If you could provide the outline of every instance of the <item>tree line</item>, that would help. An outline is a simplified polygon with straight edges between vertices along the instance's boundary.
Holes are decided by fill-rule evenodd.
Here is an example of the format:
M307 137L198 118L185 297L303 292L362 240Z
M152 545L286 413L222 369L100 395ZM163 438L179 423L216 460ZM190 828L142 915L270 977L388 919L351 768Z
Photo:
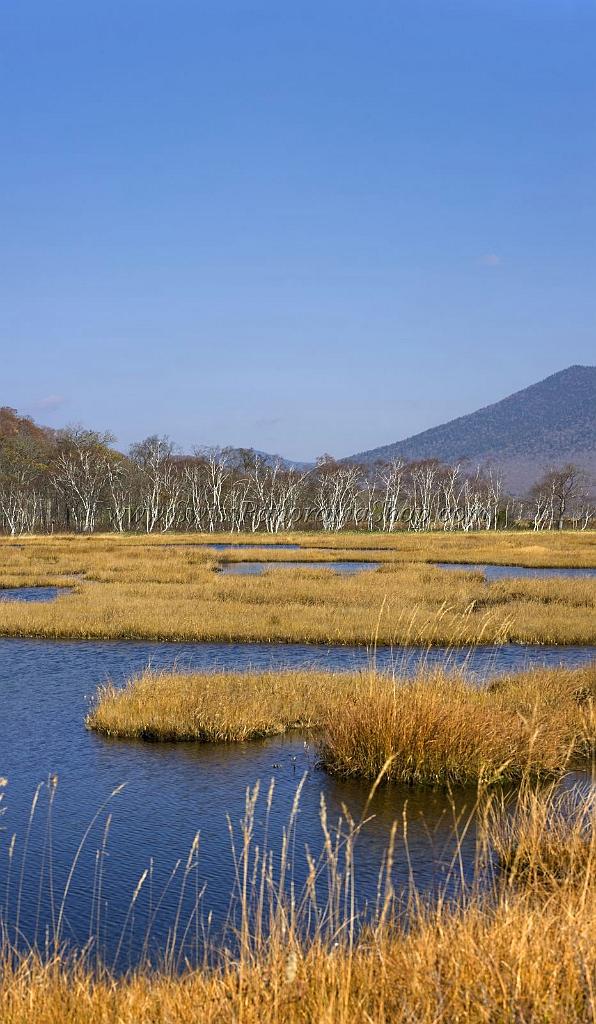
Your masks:
M56 431L44 430L6 408L0 410L0 530L11 535L41 532L90 532L243 531L275 533L292 530L445 531L466 531L520 528L539 530L589 527L595 514L590 479L573 463L549 469L522 500L506 493L498 470L490 466L475 468L442 464L436 460L378 462L370 467L338 461L325 454L311 468L290 468L282 460L266 459L250 449L197 449L190 455L180 455L167 437L151 436L131 446L127 455L115 449L112 435L74 427Z

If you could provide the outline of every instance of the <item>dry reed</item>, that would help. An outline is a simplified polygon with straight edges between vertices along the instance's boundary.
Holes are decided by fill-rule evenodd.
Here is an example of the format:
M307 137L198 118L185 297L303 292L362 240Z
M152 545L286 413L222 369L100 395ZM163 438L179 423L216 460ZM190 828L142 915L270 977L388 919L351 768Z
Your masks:
M562 790L553 783L541 790L535 790L525 778L522 791L509 798L502 794L491 805L487 820L487 842L495 853L510 882L535 889L539 885L554 887L564 882L581 884L596 874L596 790L581 785Z
M596 741L596 718L593 710L596 696L596 666L592 664L579 670L541 669L507 678L485 690L470 683L436 674L392 685L372 686L354 693L352 699L337 706L324 720L321 744L321 762L331 773L375 779L385 764L387 779L414 784L454 785L481 782L486 784L529 777L555 776L565 770L571 758L584 759L593 752Z
M304 671L274 672L201 673L153 672L149 670L132 679L123 689L110 685L100 687L86 722L89 728L111 736L166 741L239 742L280 734L296 728L310 728L320 724L324 708L339 701L354 681L353 677Z

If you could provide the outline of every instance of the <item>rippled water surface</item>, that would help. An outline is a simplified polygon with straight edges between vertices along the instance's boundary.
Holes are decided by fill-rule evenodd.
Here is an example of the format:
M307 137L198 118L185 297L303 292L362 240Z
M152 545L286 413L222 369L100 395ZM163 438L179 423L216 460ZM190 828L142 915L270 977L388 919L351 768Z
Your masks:
M246 786L276 784L269 828L270 844L276 849L299 782L305 774L294 851L294 873L299 886L304 879L304 843L316 852L322 847L318 813L322 793L334 821L345 804L357 821L364 812L369 786L362 783L337 781L316 768L316 753L307 734L237 745L159 744L108 740L85 730L83 720L96 686L109 678L119 683L146 666L215 669L305 665L342 670L367 667L371 659L366 649L258 644L155 644L144 642L53 642L2 638L0 642L0 774L8 778L0 839L0 908L8 901L9 917L14 922L19 873L30 804L36 785L51 773L59 775L51 835L54 889L60 891L80 839L96 811L118 784L127 784L108 808L113 812L105 859L101 919L102 944L108 955L114 956L135 884L153 857L152 885L145 885L135 910L134 927L123 948L132 960L140 953L150 911L179 859L185 858L197 830L201 833L197 883L206 886L204 912L212 911L215 930L225 919L234 878L226 813L237 824L243 813ZM410 856L417 884L428 891L443 883L452 852L452 814L465 815L474 793L460 791L452 802L445 793L382 786L365 814L373 816L360 836L355 873L360 898L374 901L377 875L393 821L408 807ZM535 664L579 664L596 655L596 649L503 646L450 652L451 665L465 664L478 678ZM51 916L46 895L39 897L39 866L48 861L49 841L46 825L47 796L42 792L29 840L20 923L25 939L39 938ZM82 944L89 935L95 862L107 818L105 810L92 828L75 874L67 906L67 937ZM447 652L379 649L375 655L378 667L414 671L421 662L442 663ZM153 928L154 943L162 948L176 912L179 888L177 878L168 886ZM394 871L395 885L407 885L409 865L400 839ZM472 870L474 829L463 840L462 853L465 872ZM18 837L7 901L8 845L13 831ZM263 840L264 816L262 803L257 811L256 838ZM191 890L183 902L187 914L194 897L194 874ZM48 894L47 866L41 891Z
M380 563L363 561L293 561L257 562L241 561L224 564L219 571L224 574L257 575L272 569L306 569L313 570L326 569L345 574L352 574L377 568Z
M47 602L55 600L59 594L65 594L70 593L70 588L66 588L47 586L39 587L28 587L8 588L0 589L0 601Z
M596 577L596 568L568 567L530 567L507 565L485 564L451 563L433 563L436 568L449 570L482 572L488 582L504 578L538 578L561 577Z

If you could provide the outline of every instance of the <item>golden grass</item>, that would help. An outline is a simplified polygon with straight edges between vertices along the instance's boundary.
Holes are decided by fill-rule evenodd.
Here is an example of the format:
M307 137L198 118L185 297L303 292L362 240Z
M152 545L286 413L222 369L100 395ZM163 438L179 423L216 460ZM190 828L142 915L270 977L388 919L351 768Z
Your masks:
M242 903L238 955L222 956L216 965L182 969L141 967L121 977L102 967L92 969L86 956L19 954L6 942L0 955L0 1020L5 1024L229 1024L353 1024L360 1021L375 1024L583 1024L594 1019L596 1011L596 942L594 832L585 839L591 853L569 871L557 869L547 884L535 884L536 872L527 873L523 879L506 874L486 893L478 888L454 901L411 899L406 918L396 917L389 888L373 920L359 936L354 930L351 900L318 908L316 933L308 939L297 903L272 880L268 856L257 858L250 832L255 804L251 804L239 861L246 864L249 879L255 866L256 889L265 895L258 898L256 922L250 882L241 881ZM321 866L329 869L332 892L350 892L348 867L344 878L331 840ZM530 859L543 864L541 837L527 847ZM538 793L534 809L539 818L548 817L548 804ZM347 837L347 864L351 863L358 827ZM517 809L525 822L533 810L523 802Z
M124 688L117 688L111 684L101 687L96 694L94 705L86 720L88 728L111 736L166 741L239 742L280 734L296 728L309 728L320 725L325 707L345 699L346 689L355 684L355 677L302 671L233 673L156 673L149 670L132 679Z
M375 779L384 771L387 779L412 784L446 785L494 782L560 774L574 757L578 762L590 757L596 748L596 664L579 669L539 669L499 680L486 689L441 672L424 673L412 680L397 680L375 673L349 674L298 671L246 673L144 673L119 690L111 685L100 689L87 720L87 727L111 736L168 741L237 742L282 733L298 727L318 729L321 763L331 773Z
M335 774L375 779L385 766L387 779L414 784L455 784L486 783L530 777L556 775L565 770L571 757L588 758L596 742L596 665L578 669L536 670L507 678L487 689L478 688L462 679L454 681L439 674L393 685L374 686L355 692L351 700L334 707L324 722L320 756L326 769Z
M573 566L596 567L596 530L534 533L526 531L486 531L471 533L423 533L401 532L392 534L382 533L350 532L327 534L319 532L282 534L273 536L260 534L173 535L167 539L177 545L221 543L266 545L273 550L232 549L217 554L223 560L271 560L278 557L322 560L343 557L355 560L418 562L490 563L539 567L556 567ZM275 545L282 543L299 544L299 550L275 551ZM152 537L151 542L160 544L160 538Z
M58 960L45 964L33 956L15 964L12 958L1 967L0 1016L4 1024L139 1024L227 1024L241 1021L245 1024L349 1024L359 1021L382 1024L411 1024L511 1022L554 1024L586 1024L593 1019L596 1008L593 980L596 933L593 910L576 892L566 892L561 906L547 901L531 908L523 898L513 898L492 910L476 905L461 914L445 911L429 914L406 934L372 941L351 953L344 950L331 953L317 942L305 948L294 942L276 946L241 967L233 963L219 970L189 971L179 978L147 971L120 978L101 973L98 978L84 966Z
M596 641L596 580L583 578L503 580L487 585L479 573L442 571L404 558L458 560L464 542L469 558L479 559L483 550L495 561L512 559L512 548L528 562L588 562L594 555L593 533L549 536L491 534L480 538L445 535L382 537L390 559L378 570L345 577L323 568L267 573L257 578L217 574L218 557L204 546L193 546L177 537L61 537L23 538L17 543L0 541L0 579L7 586L53 583L73 586L73 592L51 604L2 603L0 607L0 635L81 638L293 642L367 644L375 636L380 644L453 645L508 642L586 644ZM337 557L339 540L354 546L360 536L332 537L325 557ZM342 550L341 555L353 560L356 548ZM270 560L268 550L250 555ZM291 557L294 552L277 552L276 558Z
M576 531L487 531L468 533L423 533L401 532L392 534L359 532L326 533L320 532L301 532L272 535L259 533L229 534L168 533L164 534L25 535L18 538L0 537L0 558L34 562L59 551L62 557L77 560L101 557L101 552L129 552L133 559L152 550L167 552L176 548L218 561L290 559L309 560L332 560L347 553L358 559L378 561L490 563L532 566L573 566L596 567L596 530ZM232 545L229 550L213 552L209 546L218 543ZM297 550L275 548L283 543L298 544ZM253 550L235 545L257 545Z

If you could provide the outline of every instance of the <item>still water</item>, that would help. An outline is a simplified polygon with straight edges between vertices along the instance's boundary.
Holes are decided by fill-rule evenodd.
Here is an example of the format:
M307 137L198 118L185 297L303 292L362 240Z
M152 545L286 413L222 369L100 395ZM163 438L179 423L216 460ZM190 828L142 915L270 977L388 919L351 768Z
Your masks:
M220 551L240 549L270 550L299 550L301 545L290 543L276 543L271 544L249 543L214 543L206 545L208 548Z

